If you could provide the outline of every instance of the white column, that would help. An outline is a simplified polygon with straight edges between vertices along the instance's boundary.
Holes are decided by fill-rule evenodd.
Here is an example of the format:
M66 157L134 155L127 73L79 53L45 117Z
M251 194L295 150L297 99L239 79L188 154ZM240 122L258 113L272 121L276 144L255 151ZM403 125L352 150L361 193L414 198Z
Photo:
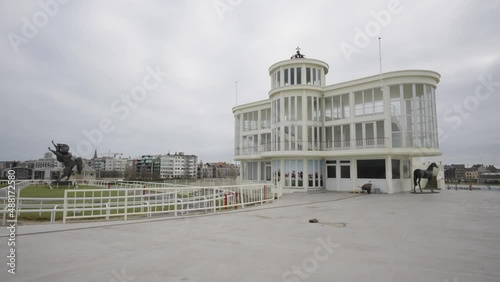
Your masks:
M392 157L390 156L388 156L385 161L386 163L386 174L387 192L388 194L392 194L394 193L392 177Z
M392 148L392 123L391 108L390 93L390 89L388 86L384 86L383 89L384 112L384 113L386 117L385 119L384 132L386 137L385 144L386 148Z
M302 119L300 122L302 126L302 150L304 151L308 151L308 146L307 121L308 110L307 107L307 91L303 89L302 98L302 106L301 104L302 110Z
M353 189L357 188L357 182L356 184L357 174L357 160L355 159L351 159L350 167L351 171L351 189Z

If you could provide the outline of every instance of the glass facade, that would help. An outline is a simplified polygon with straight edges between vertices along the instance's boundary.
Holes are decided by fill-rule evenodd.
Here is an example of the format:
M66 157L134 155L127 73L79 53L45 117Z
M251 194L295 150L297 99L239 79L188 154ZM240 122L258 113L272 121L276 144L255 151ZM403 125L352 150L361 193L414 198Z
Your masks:
M325 122L330 121L344 119L348 119L350 116L350 108L349 93L340 95L327 97L324 98L325 102L325 111L324 109Z
M393 147L400 148L408 148L412 147L417 148L438 148L437 116L436 112L435 93L435 87L424 84L403 84L399 85L394 85L390 86L391 119L392 141Z
M241 163L242 181L264 181L285 187L301 189L335 187L341 190L356 184L356 179L384 179L397 180L411 177L411 159L418 154L416 148L438 149L438 140L435 87L439 80L439 75L431 72L416 74L412 71L397 73L384 80L385 88L378 87L378 78L363 80L360 84L350 83L328 86L323 89L308 86L324 86L324 76L328 71L327 67L312 61L297 60L278 64L270 70L272 92L267 103L236 107L235 120L235 155ZM286 87L301 84L305 87ZM430 150L431 155L439 152Z
M307 85L322 86L322 73L320 68L296 66L297 67L290 67L281 69L274 72L271 76L272 80L271 81L272 90L273 89L285 86L298 85Z
M272 99L270 108L245 112L241 114L235 115L235 155L255 154L272 151L323 151L370 148L385 148L391 138L393 148L438 148L437 118L434 86L423 84L400 84L389 86L388 102L390 106L390 116L385 123L383 95L379 88L373 88L325 97L317 95L282 95ZM359 119L366 119L367 116L373 116L373 121L355 122ZM387 125L392 133L387 137L385 130ZM350 123L338 124L339 121L351 119ZM354 117L350 117L351 111L355 113ZM351 98L354 104L350 104Z

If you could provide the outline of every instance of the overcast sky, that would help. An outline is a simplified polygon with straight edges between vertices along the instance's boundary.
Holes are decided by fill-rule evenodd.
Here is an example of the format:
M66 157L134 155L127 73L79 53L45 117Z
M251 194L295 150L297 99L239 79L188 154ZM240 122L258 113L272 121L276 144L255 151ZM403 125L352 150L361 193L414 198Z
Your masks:
M145 154L161 154L180 152L197 155L202 161L233 161L234 120L231 108L236 105L266 99L270 84L268 68L276 62L290 58L298 45L307 57L322 60L330 65L327 85L378 74L379 70L378 37L382 37L383 72L408 69L425 69L437 71L442 75L437 91L437 98L442 156L434 159L445 162L500 164L500 113L500 1L386 1L279 1L249 0L165 1L161 0L81 1L14 1L0 0L0 119L2 123L0 138L0 160L24 160L41 158L53 140L57 143L67 143L75 155L91 158L95 147L100 155L110 152L135 157ZM235 95L235 81L238 81L238 96Z

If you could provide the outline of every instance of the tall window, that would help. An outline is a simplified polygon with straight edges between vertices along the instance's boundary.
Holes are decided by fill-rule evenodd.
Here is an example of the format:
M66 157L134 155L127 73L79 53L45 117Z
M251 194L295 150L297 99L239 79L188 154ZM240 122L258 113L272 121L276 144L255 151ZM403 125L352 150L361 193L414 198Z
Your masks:
M303 160L300 160L293 159L289 160L284 160L284 174L282 177L284 178L286 187L302 187L303 185L303 164L304 164Z
M400 85L389 86L390 92L391 114L391 123L392 139L392 143L393 147L402 147L403 141L402 135L403 131L401 116L402 111L401 102L401 92Z
M307 99L307 116L309 121L321 121L321 99L320 97L316 97L308 96Z
M302 83L302 74L300 66L295 68L288 68L284 70L284 86L300 84Z
M257 178L258 172L258 163L256 162L242 162L243 175L243 179L246 180L258 180L258 176Z
M262 109L261 112L260 123L261 127L259 128L263 129L270 128L271 126L271 109L269 108L267 109Z
M326 149L329 150L347 149L350 148L350 125L348 124L343 124L345 125L329 126L325 127L325 133Z
M279 70L277 71L273 74L272 86L273 90L275 88L277 88L281 86L280 80L281 80L280 76L280 72Z
M271 171L271 162L262 162L260 163L261 171L260 176L260 180L265 181L271 181L272 174Z
M284 150L288 151L291 150L302 150L302 126L298 126L292 125L290 126L285 126L284 128L285 132L284 145Z
M393 147L419 147L438 148L437 135L437 123L435 107L435 100L434 87L423 84L403 84L390 86L392 125L392 129Z
M254 154L258 152L258 135L256 134L251 134L253 135L249 135L243 136L243 154Z
M292 96L288 97L284 97L284 120L286 121L290 121L301 120L302 118L302 97L300 96Z
M260 134L260 152L266 152L271 151L271 133L263 133L265 134Z
M273 123L279 123L280 121L280 99L276 99L272 101L272 109Z
M307 127L308 145L308 150L316 151L318 150L322 150L322 132L321 127L317 126L309 126Z
M328 160L326 161L327 173L327 178L336 178L336 165L337 161L333 160Z
M321 73L320 69L307 67L306 70L306 80L305 84L312 85L321 86Z
M410 165L410 161L408 160L403 160L403 178L411 178Z
M257 130L258 114L258 112L256 111L251 111L253 112L244 113L243 116L243 130L244 132L253 130Z
M356 145L358 148L367 147L365 148L380 147L385 147L384 121L376 121L372 122L356 123L355 125Z
M279 160L274 160L271 163L272 177L272 181L276 186L281 180L281 161Z
M272 151L280 151L281 149L281 128L279 127L277 127L272 129L271 140L271 145Z
M323 160L308 160L308 181L309 187L323 187L323 182L324 178L323 175L324 167L325 165Z
M350 162L349 160L343 161L341 159L340 164L340 168L341 178L346 179L351 178L350 171Z
M374 88L361 91L354 92L355 104L355 116L362 116L378 114L383 113L383 95L381 89L378 87Z
M349 118L349 93L325 98L325 121L329 121Z
M392 179L400 179L400 160L393 159L392 162L391 167L392 165Z

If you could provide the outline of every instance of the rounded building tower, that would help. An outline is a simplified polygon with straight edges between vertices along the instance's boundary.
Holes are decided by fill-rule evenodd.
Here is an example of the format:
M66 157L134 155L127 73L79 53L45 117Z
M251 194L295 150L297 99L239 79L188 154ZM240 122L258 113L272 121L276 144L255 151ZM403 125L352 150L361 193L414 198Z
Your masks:
M271 80L271 89L269 96L271 103L271 150L263 155L274 157L286 157L272 162L273 179L282 171L292 174L289 180L285 179L288 184L294 187L303 187L304 181L304 173L307 177L307 188L318 188L323 187L324 162L320 153L316 157L314 152L321 152L323 148L323 123L322 110L323 88L325 84L325 77L329 69L328 64L319 60L307 59L297 47L297 53L288 60L283 61L273 64L269 69ZM304 170L304 162L308 164ZM310 158L304 159L306 155ZM301 157L296 159L292 157Z

